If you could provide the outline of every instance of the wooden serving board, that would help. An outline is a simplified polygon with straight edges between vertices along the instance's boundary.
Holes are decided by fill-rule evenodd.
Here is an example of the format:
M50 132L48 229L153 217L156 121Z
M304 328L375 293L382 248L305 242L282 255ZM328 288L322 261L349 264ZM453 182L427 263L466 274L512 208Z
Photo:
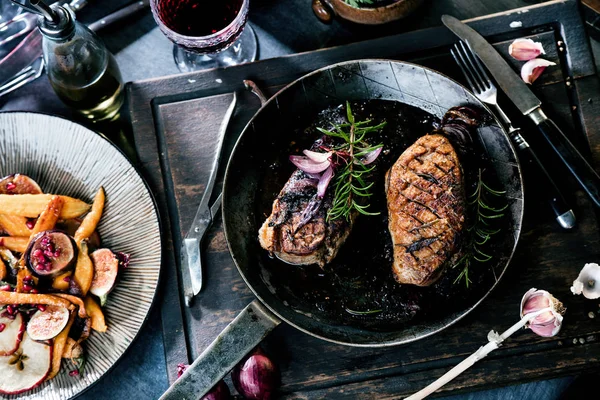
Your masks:
M518 320L520 298L531 286L546 289L563 301L568 309L562 330L558 337L543 339L527 331L519 332L494 353L444 388L441 392L469 390L572 374L600 368L600 303L571 295L569 288L585 262L600 262L600 241L597 216L591 204L572 183L557 158L538 137L526 133L533 128L504 100L505 107L564 187L580 221L573 231L561 230L540 194L545 190L526 179L526 215L520 243L510 267L497 288L474 312L441 333L408 345L383 349L350 348L319 340L283 324L264 341L264 348L277 360L282 372L281 398L340 398L346 396L383 399L407 395L426 385L485 343L489 330L504 330ZM229 255L220 219L216 220L207 239L205 279L206 285L193 308L185 309L180 299L178 268L180 242L192 220L206 184L216 145L214 139L233 92L237 94L238 102L226 136L224 150L227 155L244 126L260 106L258 99L243 89L242 79L252 79L270 96L286 84L312 70L341 61L362 58L386 58L410 61L436 69L461 81L461 76L447 50L457 39L443 27L439 27L328 49L262 61L240 66L138 82L128 84L129 111L141 164L159 204L167 245L160 298L170 381L176 379L176 364L188 362L201 352L253 297L238 273ZM543 43L547 58L559 65L548 69L535 87L547 111L580 148L600 165L600 87L576 1L556 1L541 5L471 20L470 24L506 54L509 42L518 37L531 37Z

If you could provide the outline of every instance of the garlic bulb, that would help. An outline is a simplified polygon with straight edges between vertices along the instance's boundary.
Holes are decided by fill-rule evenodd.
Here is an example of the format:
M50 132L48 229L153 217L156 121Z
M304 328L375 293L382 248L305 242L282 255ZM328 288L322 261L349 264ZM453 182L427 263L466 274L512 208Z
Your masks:
M593 263L586 263L577 278L573 283L571 290L575 295L583 294L587 299L596 299L600 297L600 265Z
M561 302L545 290L538 290L532 287L523 297L521 303L520 312L521 318L529 314L538 313L538 315L531 319L526 326L539 336L546 337L550 337L554 336L559 332L562 325L563 316L565 309Z

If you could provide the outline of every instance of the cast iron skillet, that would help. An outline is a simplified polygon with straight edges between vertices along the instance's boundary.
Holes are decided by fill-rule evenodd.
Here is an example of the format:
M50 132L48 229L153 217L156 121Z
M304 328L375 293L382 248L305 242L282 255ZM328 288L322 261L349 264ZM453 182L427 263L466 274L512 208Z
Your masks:
M266 102L247 125L236 144L226 170L223 193L223 219L225 234L232 257L242 277L257 297L220 335L162 398L200 398L275 327L283 321L306 333L322 339L348 346L379 347L408 343L434 334L456 322L478 305L495 286L507 267L515 249L520 233L523 215L523 182L517 157L508 137L484 105L459 84L435 71L412 64L386 60L359 60L337 64L315 71L292 83ZM258 230L266 215L256 215L266 207L258 203L264 195L262 191L274 168L266 161L274 158L274 152L289 151L289 143L298 139L299 131L288 128L299 118L304 118L306 110L317 111L349 101L362 101L372 99L394 100L414 106L440 117L452 106L471 104L483 109L488 122L478 129L478 136L509 202L509 207L506 212L507 229L502 231L497 255L488 267L495 271L496 279L477 297L460 309L445 315L417 320L398 329L378 330L347 324L331 318L308 305L295 305L281 295L286 291L272 283L271 275L257 239Z

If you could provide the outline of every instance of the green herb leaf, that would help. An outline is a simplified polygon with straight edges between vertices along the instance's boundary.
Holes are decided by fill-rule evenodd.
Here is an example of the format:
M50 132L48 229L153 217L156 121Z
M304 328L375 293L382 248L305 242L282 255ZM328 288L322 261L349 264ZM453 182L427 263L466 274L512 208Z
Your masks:
M490 228L490 223L503 217L508 204L501 207L495 207L489 204L487 196L502 197L506 192L492 189L482 181L482 171L480 168L478 176L478 183L474 193L469 196L467 203L471 211L474 216L472 225L466 228L470 234L464 249L465 253L452 268L462 267L462 270L455 280L454 283L464 280L467 287L472 283L469 277L469 270L473 262L484 263L490 261L494 256L483 252L483 246L489 243L493 236L500 232L500 229L494 229Z
M383 144L372 146L365 142L365 138L368 133L378 131L385 127L385 122L372 126L368 125L370 120L361 121L357 122L352 112L349 102L346 102L346 111L348 123L335 125L331 130L317 128L320 132L326 135L343 139L345 143L335 148L341 164L336 171L333 186L335 188L332 206L329 210L327 216L328 221L344 218L349 221L353 211L366 215L378 215L379 213L368 211L369 205L363 205L356 202L353 197L368 198L373 194L369 191L375 183L368 181L369 174L374 170L375 166L366 166L361 159L371 152L383 147Z

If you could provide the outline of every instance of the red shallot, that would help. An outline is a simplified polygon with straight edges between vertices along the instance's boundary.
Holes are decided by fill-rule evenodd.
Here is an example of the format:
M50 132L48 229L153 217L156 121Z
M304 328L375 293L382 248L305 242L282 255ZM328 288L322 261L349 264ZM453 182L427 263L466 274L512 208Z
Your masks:
M232 371L232 381L237 390L245 399L254 400L268 400L273 398L280 382L280 375L277 366L258 347L255 351L241 361Z

